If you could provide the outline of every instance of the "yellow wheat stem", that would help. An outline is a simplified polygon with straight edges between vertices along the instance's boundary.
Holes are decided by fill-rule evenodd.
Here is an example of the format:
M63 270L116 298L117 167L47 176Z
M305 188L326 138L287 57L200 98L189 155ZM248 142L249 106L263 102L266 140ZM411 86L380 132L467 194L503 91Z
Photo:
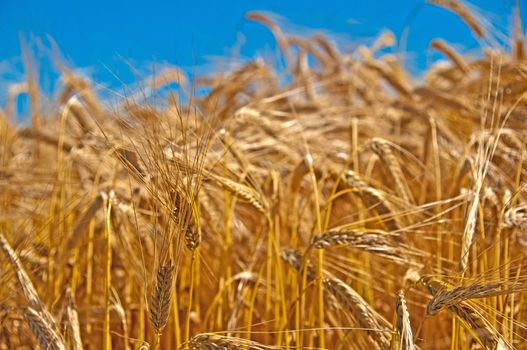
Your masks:
M191 258L189 277L189 295L187 313L186 317L185 336L185 344L188 344L190 340L190 323L191 319L194 294L194 286L195 278L194 273L196 261L196 255L199 251L199 247L192 251Z
M106 225L105 229L106 257L104 288L104 322L103 345L103 350L111 350L112 346L111 345L110 320L110 299L111 277L112 253L111 228L111 216L112 206L113 192L110 192L106 209L106 216L105 221Z

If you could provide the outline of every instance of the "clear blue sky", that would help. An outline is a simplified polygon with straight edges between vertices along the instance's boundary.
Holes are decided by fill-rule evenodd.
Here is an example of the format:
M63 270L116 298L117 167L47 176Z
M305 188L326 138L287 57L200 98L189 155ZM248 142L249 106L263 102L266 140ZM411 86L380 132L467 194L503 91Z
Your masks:
M279 0L267 1L260 0L188 1L130 1L94 0L89 1L61 0L0 0L0 80L8 80L13 77L6 72L14 67L20 67L20 35L30 38L43 38L45 43L47 34L54 39L69 62L78 67L90 67L90 74L103 81L112 79L109 69L128 82L132 78L123 67L122 57L140 66L154 61L165 62L181 66L188 70L202 66L209 61L211 56L226 56L241 37L245 38L241 48L241 56L254 57L261 48L274 48L274 42L268 31L262 26L245 20L244 15L247 11L256 10L270 11L286 19L288 23L298 26L324 30L346 36L351 42L361 38L372 38L386 28L390 29L399 36L405 25L409 23L408 50L411 54L409 62L417 72L424 67L431 57L427 49L430 40L439 37L468 48L476 48L477 44L464 24L452 14L431 5L425 5L423 0L386 0L342 1ZM505 33L509 29L515 0L481 0L472 2L486 14L490 15L489 20ZM523 11L522 18L526 22L527 0L520 0ZM407 22L413 12L412 20Z

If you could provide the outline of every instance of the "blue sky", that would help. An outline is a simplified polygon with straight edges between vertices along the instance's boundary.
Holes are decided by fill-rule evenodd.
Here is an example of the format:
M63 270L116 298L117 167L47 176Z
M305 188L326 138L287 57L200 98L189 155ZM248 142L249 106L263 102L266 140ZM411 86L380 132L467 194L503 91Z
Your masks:
M243 19L246 11L259 10L272 12L284 18L291 27L300 28L304 27L336 33L350 43L374 37L384 29L391 29L398 37L405 27L409 27L407 64L416 72L420 71L434 58L427 49L430 40L439 37L470 50L478 46L467 27L455 16L434 6L424 4L423 0L318 1L298 0L265 1L261 0L205 1L130 1L93 0L89 1L43 0L0 0L0 80L6 81L13 77L8 71L14 68L20 69L20 35L24 36L30 43L40 39L48 46L47 35L57 43L62 53L72 65L86 69L93 77L102 81L110 81L118 78L128 82L133 81L134 76L123 62L128 61L139 68L151 66L152 62L166 62L180 66L189 71L205 66L214 57L230 55L232 47L239 43L241 56L247 58L253 57L263 50L274 50L274 41L267 29L260 25ZM500 31L505 32L509 29L515 0L481 0L474 3ZM520 0L524 9L522 16L526 23L527 0Z

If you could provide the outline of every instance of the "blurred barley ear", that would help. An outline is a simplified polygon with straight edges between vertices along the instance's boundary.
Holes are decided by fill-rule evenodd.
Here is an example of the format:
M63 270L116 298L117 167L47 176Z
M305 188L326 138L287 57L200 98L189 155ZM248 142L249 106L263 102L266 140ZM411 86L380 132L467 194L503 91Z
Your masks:
M84 349L81 337L80 325L79 321L79 317L75 303L74 296L71 290L69 288L66 292L67 303L66 308L66 312L67 324L69 329L71 340L71 350L80 350Z
M8 242L4 235L0 233L0 248L4 253L10 262L15 271L17 279L24 295L32 310L38 313L40 318L44 319L45 322L53 328L57 328L55 321L40 298L34 286L21 263L18 256Z

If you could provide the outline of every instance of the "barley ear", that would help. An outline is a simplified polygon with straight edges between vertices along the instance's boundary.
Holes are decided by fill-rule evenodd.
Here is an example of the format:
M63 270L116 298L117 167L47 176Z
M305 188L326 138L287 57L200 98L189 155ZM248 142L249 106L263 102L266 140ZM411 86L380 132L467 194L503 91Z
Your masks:
M24 269L17 254L10 245L4 235L0 233L0 248L8 259L15 271L17 279L24 295L28 303L32 309L39 313L40 317L44 318L47 324L56 329L56 324L51 314L47 311L46 307L41 300L33 284Z
M51 350L66 350L64 343L60 336L55 332L51 324L38 312L30 307L27 307L24 311L24 316L33 334L40 345L42 349Z
M157 276L157 280L156 287L151 298L150 319L152 327L157 335L161 334L168 321L171 302L171 296L174 267L171 261L169 261L160 267Z
M415 348L413 341L413 336L411 327L410 322L410 318L405 299L404 293L401 289L397 294L396 305L396 318L397 316L396 324L397 338L398 342L396 345L395 343L396 349L405 350L414 350Z

